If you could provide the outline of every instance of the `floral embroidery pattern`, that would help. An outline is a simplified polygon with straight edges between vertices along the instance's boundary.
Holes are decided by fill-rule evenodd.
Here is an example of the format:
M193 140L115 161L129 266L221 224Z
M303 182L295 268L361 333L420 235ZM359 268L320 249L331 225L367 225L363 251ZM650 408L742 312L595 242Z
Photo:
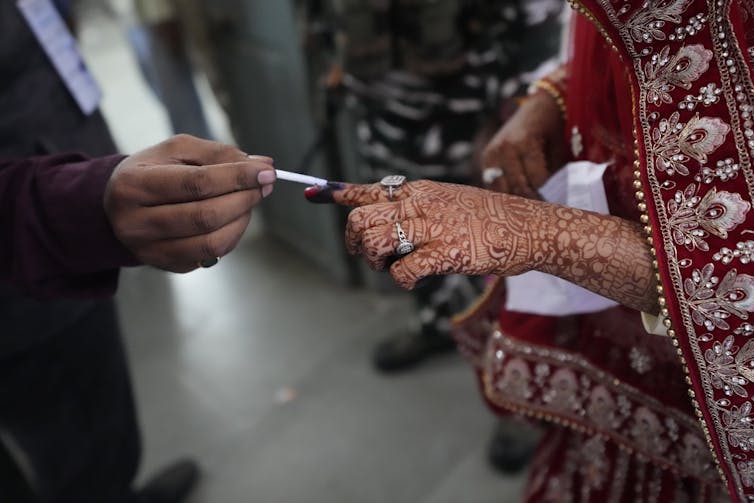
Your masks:
M727 272L721 281L714 274L714 264L708 264L701 270L693 270L691 277L684 280L684 288L691 311L693 322L697 325L703 326L708 330L718 329L729 330L730 326L727 320L733 315L743 320L748 320L748 313L754 311L754 277L746 274L738 274L736 270L732 269Z
M750 461L743 461L739 462L737 466L742 479L743 484L748 487L754 487L754 461L748 460Z
M741 264L749 264L754 258L754 241L748 240L744 242L738 242L733 250L727 247L720 248L720 251L713 255L713 260L722 262L725 265L729 264L736 259L740 260Z
M676 55L670 56L670 47L666 46L658 54L654 54L645 66L647 101L652 104L673 103L670 93L678 87L688 90L709 68L709 64L713 57L713 52L697 44L682 47ZM714 88L712 92L714 96Z
M627 21L626 26L629 30L634 41L639 42L650 42L653 40L664 40L668 37L663 30L667 22L678 24L682 22L682 15L688 8L691 4L693 0L650 0L645 3L645 7L639 10Z
M652 369L652 359L646 352L641 349L637 347L633 347L629 353L629 357L631 364L632 369L640 374L644 374L648 372Z
M710 455L700 431L693 419L671 409L627 385L622 384L589 363L570 353L521 343L497 331L490 340L486 359L483 364L486 397L497 405L514 410L531 410L549 413L602 433L648 457L659 460L665 465L679 468L682 473L706 480L716 480L717 475L713 468ZM585 476L589 476L594 488L599 488L604 480L603 474L585 465ZM595 451L599 451L599 445L592 445Z
M690 94L685 97L683 101L680 102L679 107L682 110L686 109L691 110L695 109L698 104L707 107L718 103L723 90L714 83L710 83L709 85L703 86L699 89L699 93L695 96Z
M724 141L730 130L729 126L718 118L701 117L697 114L686 123L680 122L680 112L675 112L667 119L662 119L652 133L654 165L657 170L672 175L677 172L682 175L689 175L689 168L685 165L692 159L702 163L706 163L709 155L715 151Z
M732 492L719 500L754 501L754 417L752 413L754 368L752 362L754 327L747 319L754 308L754 270L743 227L751 206L751 195L754 191L754 88L750 72L754 51L743 43L749 37L738 37L731 16L743 13L747 30L752 27L752 0L625 0L581 0L588 14L595 8L593 19L622 57L633 63L634 77L639 88L635 110L641 127L636 134L646 147L642 194L652 194L638 205L641 210L659 221L652 225L654 245L671 283L663 285L671 313L678 309L681 316L672 320L691 375L703 390L695 389L697 412L707 411L703 423L712 439L689 448L688 459L693 459L693 451L716 452L716 459ZM713 50L713 58L707 62L708 82L696 96L679 91L694 82L676 83L667 79L672 57L667 42L673 50L699 45ZM686 60L701 68L707 55L698 52ZM689 187L682 178L692 170L696 183ZM692 115L703 107L719 118ZM738 243L720 248L714 237ZM734 262L740 262L741 270L730 269ZM724 155L712 157L721 146ZM700 186L710 186L709 192L700 191ZM647 110L647 103L656 109Z
M714 169L709 167L702 167L698 175L694 179L698 182L702 182L706 184L711 184L717 179L724 182L737 178L740 171L740 165L731 158L718 160Z
M744 402L740 407L736 406L732 406L722 411L722 421L731 445L747 452L754 449L754 418L751 414L752 410L752 406L751 402Z
M751 207L749 202L743 200L739 194L722 191L718 192L713 186L702 198L698 194L698 186L692 183L683 191L677 191L674 196L667 204L670 225L674 240L677 244L685 246L690 252L696 249L708 252L709 246L707 239L712 235L724 239L728 238L728 233L744 222Z
M742 397L748 397L747 393L743 386L754 379L754 346L753 341L747 342L741 350L735 344L734 336L729 336L722 342L714 342L713 347L705 351L705 359L709 365L708 370L713 387L720 389L728 396L736 395ZM727 401L723 404L727 405Z
M579 472L584 481L584 486L581 491L601 490L604 486L608 479L608 466L605 443L599 436L595 436L584 442L580 461Z

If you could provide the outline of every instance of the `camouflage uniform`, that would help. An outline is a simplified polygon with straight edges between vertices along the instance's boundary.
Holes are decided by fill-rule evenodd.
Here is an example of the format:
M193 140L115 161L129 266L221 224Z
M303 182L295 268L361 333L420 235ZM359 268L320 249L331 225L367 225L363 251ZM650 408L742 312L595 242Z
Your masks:
M526 15L527 6L515 0L335 0L340 30L336 38L351 104L358 119L358 148L365 162L364 182L377 179L388 173L401 173L410 177L462 182L469 181L474 137L486 120L498 112L501 101L521 91L520 74L557 53L559 38L558 12L562 5L562 1L535 0L526 4L539 4L536 18ZM527 18L536 21L538 26L527 26Z
M359 181L372 182L388 174L404 174L410 179L424 178L466 184L471 180L475 138L485 122L497 116L502 102L525 89L532 77L526 74L557 54L560 40L560 14L565 2L557 0L332 0L337 22L335 41L339 62L343 69L347 101L357 120L357 149L363 160ZM450 315L463 308L478 293L468 279L452 276L429 279L415 293L424 335L447 334ZM377 365L382 368L380 353L379 347L376 354ZM407 347L394 338L394 348ZM381 346L385 355L389 352L388 342Z

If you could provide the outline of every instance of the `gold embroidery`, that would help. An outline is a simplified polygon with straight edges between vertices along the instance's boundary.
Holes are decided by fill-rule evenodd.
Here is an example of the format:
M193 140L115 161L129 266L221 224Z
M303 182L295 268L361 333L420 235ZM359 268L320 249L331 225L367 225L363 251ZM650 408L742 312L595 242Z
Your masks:
M733 269L720 272L726 287L734 287L729 298L719 290L729 291L729 288L706 289L701 295L711 295L709 303L700 297L698 285L690 289L693 293L689 294L690 281L694 282L694 274L703 276L708 264L701 268L693 268L693 257L684 254L689 248L686 237L679 243L678 227L672 228L661 188L673 188L676 182L666 177L689 174L672 165L656 164L655 150L658 146L650 134L650 124L659 120L671 123L676 112L668 111L664 119L655 113L648 115L645 106L640 104L638 117L643 131L644 148L649 168L646 177L650 186L657 218L661 224L658 231L663 243L649 241L666 255L669 263L668 273L683 317L678 321L683 323L694 359L702 378L700 383L704 391L704 402L721 449L722 459L732 475L738 497L743 500L745 496L744 486L748 487L754 484L754 462L750 461L739 440L733 446L724 421L742 412L730 402L717 397L709 369L703 355L703 345L723 339L729 331L738 336L752 334L746 323L733 330L727 320L731 314L747 319L749 310L747 306L754 277L740 274ZM715 222L698 222L697 237L703 232L719 237L726 236L742 222L752 199L754 175L751 168L749 154L754 151L754 92L749 71L740 45L736 40L728 14L731 8L730 0L708 0L706 13L699 13L688 21L699 26L700 14L709 27L703 30L695 28L689 35L710 37L727 107L729 124L714 118L725 128L733 132L738 160L734 159L729 150L727 159L717 159L717 170L702 166L696 181L711 184L717 180L724 182L735 179L739 171L744 172L748 192L746 200L738 194L723 197L722 205L710 205L709 200L704 203L707 209L732 210L736 224L723 220L721 226L717 226L719 213L707 214ZM632 9L623 7L617 14L609 0L598 0L613 26L618 29L624 45L633 61L641 95L639 103L646 103L650 91L647 87L646 74L639 60L653 53L651 46L637 50L634 46L635 39L628 28L618 18ZM670 160L687 167L683 155L705 164L715 149L722 129L718 129L718 139L701 134L702 149L684 152L678 144L678 153L673 153ZM662 2L645 2L638 12L654 8L679 7L682 3ZM729 263L735 257L731 250L724 248L712 255L717 262ZM713 187L714 192L708 192L710 199L717 199L723 191ZM709 332L697 336L695 325L703 326ZM688 104L694 101L687 96L681 111L691 110ZM643 44L662 39L653 35L649 39L642 36ZM709 429L702 423L708 442L712 447ZM664 288L659 288L661 305L665 303ZM656 104L666 103L661 95L658 100L648 100ZM715 103L714 97L708 94L708 103ZM670 332L674 332L670 320L666 320ZM639 208L643 211L648 208L642 201ZM732 456L731 448L737 448L736 457ZM697 409L699 418L703 418L701 410ZM695 204L702 205L702 197ZM690 390L690 395L695 399L695 393ZM693 245L690 249L703 249ZM692 2L682 2L686 7ZM675 121L682 123L679 115ZM672 39L684 40L685 36ZM672 172L662 168L673 168Z
M667 406L617 379L584 359L569 352L536 346L506 337L498 330L490 340L483 369L485 394L492 403L509 410L545 419L568 426L579 431L605 435L625 449L634 451L673 472L714 481L716 477L711 458L693 418Z

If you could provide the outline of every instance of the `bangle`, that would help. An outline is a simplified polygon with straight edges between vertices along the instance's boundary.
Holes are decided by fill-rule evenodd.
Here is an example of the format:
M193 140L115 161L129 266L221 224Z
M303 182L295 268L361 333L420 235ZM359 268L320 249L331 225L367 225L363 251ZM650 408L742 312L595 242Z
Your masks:
M565 121L567 114L567 110L563 92L557 84L545 77L534 82L530 85L528 94L531 96L535 94L539 91L543 91L552 97L560 110Z

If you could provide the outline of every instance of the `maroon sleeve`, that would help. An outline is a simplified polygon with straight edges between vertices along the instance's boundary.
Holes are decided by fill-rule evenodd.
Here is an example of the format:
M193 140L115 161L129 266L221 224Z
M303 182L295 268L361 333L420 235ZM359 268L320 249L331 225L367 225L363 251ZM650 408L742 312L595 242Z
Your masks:
M116 290L119 267L137 264L136 260L115 237L104 212L103 196L106 185L113 170L124 157L119 155L96 159L91 159L79 154L64 154L52 156L10 160L0 158L0 282L9 282L34 295L42 297L63 296L109 296Z

